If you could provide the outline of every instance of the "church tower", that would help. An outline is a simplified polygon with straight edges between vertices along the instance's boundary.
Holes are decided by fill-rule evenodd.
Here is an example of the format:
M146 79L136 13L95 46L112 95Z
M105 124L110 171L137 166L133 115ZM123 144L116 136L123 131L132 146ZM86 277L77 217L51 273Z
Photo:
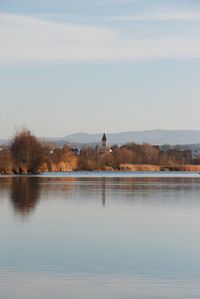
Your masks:
M107 147L107 140L106 135L104 132L102 139L102 147L105 148Z

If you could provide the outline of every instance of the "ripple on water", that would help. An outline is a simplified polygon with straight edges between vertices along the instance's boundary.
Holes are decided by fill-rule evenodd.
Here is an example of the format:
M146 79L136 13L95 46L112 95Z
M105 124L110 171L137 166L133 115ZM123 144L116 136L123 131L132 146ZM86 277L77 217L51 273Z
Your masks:
M130 299L135 298L139 299L148 298L177 298L199 298L200 288L200 279L196 278L191 279L186 277L180 279L174 278L152 278L140 276L134 276L130 275L126 276L100 275L93 276L87 275L54 275L38 273L32 273L28 272L24 273L4 271L0 271L0 290L1 298L18 299L28 298L30 299L41 298L45 299L58 298L60 299L65 298L87 299L91 298L96 299L121 298Z

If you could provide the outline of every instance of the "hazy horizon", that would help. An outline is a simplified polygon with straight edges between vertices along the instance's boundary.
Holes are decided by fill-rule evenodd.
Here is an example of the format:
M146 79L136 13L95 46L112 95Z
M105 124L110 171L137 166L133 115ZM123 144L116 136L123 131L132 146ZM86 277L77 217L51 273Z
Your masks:
M92 146L95 144L100 142L104 133L106 133L107 140L109 144L126 144L132 142L139 144L143 144L145 143L157 145L167 145L165 144L174 145L181 145L190 146L190 148L194 148L194 146L199 146L200 142L200 130L164 130L156 129L154 130L133 131L105 132L96 132L92 133L84 132L77 132L70 134L65 134L62 136L40 136L36 135L39 139L44 140L48 142L55 142L60 145L64 143L68 142L76 146L83 144L89 144ZM0 138L0 144L5 144L10 141L14 137L17 132L8 138ZM35 134L32 130L31 133Z
M39 138L61 138L76 135L82 134L95 135L101 134L105 133L106 135L113 134L133 133L152 132L157 132L161 131L170 132L200 132L200 129L177 129L150 129L138 130L114 131L90 131L92 132L81 131L65 133L64 135L56 135L58 136L49 135L45 136L37 135L33 129L32 131L32 128L24 126L20 126L15 129L14 129L10 136L4 137L4 139L1 135L0 138L1 140L5 139L9 139L13 137L17 131L19 131L24 128L30 130L31 132L32 133Z
M67 135L77 132L95 133L100 132L138 131L160 129L174 130L183 129L200 130L199 114L200 104L200 88L199 84L200 66L200 2L196 0L171 0L167 1L155 0L104 0L100 1L44 0L2 0L0 4L0 30L1 40L0 63L0 102L1 106L0 115L0 139L12 137L16 129L24 125L33 131L37 136L52 137L58 137Z

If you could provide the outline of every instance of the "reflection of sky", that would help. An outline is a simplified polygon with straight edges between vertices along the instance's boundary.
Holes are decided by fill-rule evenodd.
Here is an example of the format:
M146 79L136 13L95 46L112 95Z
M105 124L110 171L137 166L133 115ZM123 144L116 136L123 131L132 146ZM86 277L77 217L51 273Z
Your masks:
M199 199L199 180L194 178L156 179L141 178L137 179L73 179L37 178L40 189L39 197L33 210L24 221L24 208L21 215L18 209L17 214L13 214L13 196L11 202L8 195L1 201L0 220L0 268L9 268L45 271L68 274L78 274L82 273L93 274L129 274L171 277L171 276L200 275L200 243L198 238L199 232L199 214L200 210ZM32 186L25 189L33 193Z
M168 299L175 298L183 298L181 299L195 298L199 297L199 279L182 279L178 280L174 279L163 279L138 276L118 276L114 275L90 276L56 276L26 273L24 274L13 273L7 272L6 274L0 275L0 293L3 298L16 299L26 298L33 299L38 298L49 299L56 298L63 299L67 298L86 299L90 298L94 299L103 299L114 298L119 299L124 298L128 299L137 298L137 299L162 298ZM9 280L9 284L5 282Z

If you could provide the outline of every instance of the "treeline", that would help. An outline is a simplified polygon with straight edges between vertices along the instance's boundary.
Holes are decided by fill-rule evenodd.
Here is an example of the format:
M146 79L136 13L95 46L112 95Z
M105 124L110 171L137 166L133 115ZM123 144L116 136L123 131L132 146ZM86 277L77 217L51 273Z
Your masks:
M26 174L30 173L33 174L37 174L42 172L53 171L70 171L74 170L78 168L78 157L74 154L72 150L68 145L64 145L62 148L56 147L52 144L42 142L37 138L27 129L23 129L16 133L16 134L9 145L1 147L0 154L0 173L5 174Z
M102 169L109 170L116 169L121 170L124 165L161 165L164 167L179 165L192 164L198 162L192 160L192 156L191 151L186 150L184 151L178 150L174 150L164 151L160 150L158 146L154 146L147 144L140 145L134 143L130 143L119 147L117 146L113 146L110 151L98 151L98 147L97 149L87 148L82 150L79 159L79 169L85 169L89 170Z
M102 148L97 146L96 148L89 147L81 149L80 154L75 152L67 144L61 147L41 141L37 138L27 129L22 129L14 136L9 145L0 147L0 173L5 174L21 174L32 173L37 174L42 172L51 171L93 170L175 170L184 169L179 167L182 165L189 165L200 164L200 159L193 160L191 151L187 150L180 150L176 149L162 150L157 146L153 146L148 144L138 145L140 144L131 143L121 146L116 145L110 148Z

